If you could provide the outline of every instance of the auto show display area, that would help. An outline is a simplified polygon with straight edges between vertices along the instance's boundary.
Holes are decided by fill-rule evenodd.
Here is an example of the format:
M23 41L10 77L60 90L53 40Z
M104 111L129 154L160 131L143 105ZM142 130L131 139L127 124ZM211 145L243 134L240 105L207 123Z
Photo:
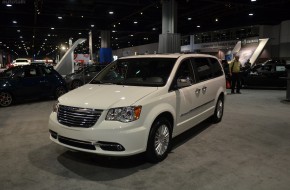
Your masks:
M226 97L224 117L221 123L215 124L204 122L193 129L174 139L174 146L171 152L164 161L154 165L146 162L141 155L123 158L113 158L78 152L73 152L54 143L49 140L49 134L47 126L49 117L54 101L28 102L5 108L0 108L0 189L7 189L11 190L18 189L56 189L123 189L233 189L237 190L252 189L289 189L290 183L289 179L290 173L290 104L282 103L286 94L286 90L243 90L241 95L230 95Z

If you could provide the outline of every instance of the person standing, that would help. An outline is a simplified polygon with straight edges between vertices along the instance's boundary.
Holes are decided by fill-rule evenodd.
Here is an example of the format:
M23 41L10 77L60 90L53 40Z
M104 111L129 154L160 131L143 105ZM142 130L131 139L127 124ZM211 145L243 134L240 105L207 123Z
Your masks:
M241 94L240 90L241 86L240 73L241 66L241 62L239 60L239 56L237 55L235 55L234 60L230 62L229 67L229 72L231 80L231 93L234 94L235 92L235 87L236 89L236 93Z

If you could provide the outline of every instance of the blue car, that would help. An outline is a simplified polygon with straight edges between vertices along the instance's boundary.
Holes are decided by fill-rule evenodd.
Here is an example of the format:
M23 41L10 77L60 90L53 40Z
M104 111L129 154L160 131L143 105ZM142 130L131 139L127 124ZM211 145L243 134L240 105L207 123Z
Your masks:
M24 66L19 66L8 69L1 73L0 74L0 107L10 106L11 104L20 100L28 99L32 99L46 97L53 97L57 98L67 92L66 84L62 76L56 71L52 67L48 67L43 65L26 65Z

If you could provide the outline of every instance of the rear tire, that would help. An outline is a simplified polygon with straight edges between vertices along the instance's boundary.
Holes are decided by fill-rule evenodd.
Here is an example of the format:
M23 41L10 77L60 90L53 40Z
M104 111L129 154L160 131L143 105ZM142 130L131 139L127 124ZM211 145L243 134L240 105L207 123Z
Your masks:
M11 94L8 92L0 92L0 106L2 107L6 107L10 106L13 102L13 98Z
M147 144L146 157L149 162L154 163L160 162L166 158L171 147L172 130L172 126L170 122L166 118L162 117L163 118L158 118L153 124L150 131Z
M223 116L224 106L224 97L223 99L222 95L220 96L219 97L216 104L214 115L212 117L212 121L213 123L217 123L221 121Z

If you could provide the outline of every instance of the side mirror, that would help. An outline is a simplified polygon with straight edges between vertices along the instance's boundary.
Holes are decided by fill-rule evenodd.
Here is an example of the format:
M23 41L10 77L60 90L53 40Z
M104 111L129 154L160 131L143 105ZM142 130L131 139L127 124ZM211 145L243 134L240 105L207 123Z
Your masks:
M190 86L191 84L191 83L190 79L186 78L187 79L183 78L180 78L182 79L177 79L177 88L181 88Z

